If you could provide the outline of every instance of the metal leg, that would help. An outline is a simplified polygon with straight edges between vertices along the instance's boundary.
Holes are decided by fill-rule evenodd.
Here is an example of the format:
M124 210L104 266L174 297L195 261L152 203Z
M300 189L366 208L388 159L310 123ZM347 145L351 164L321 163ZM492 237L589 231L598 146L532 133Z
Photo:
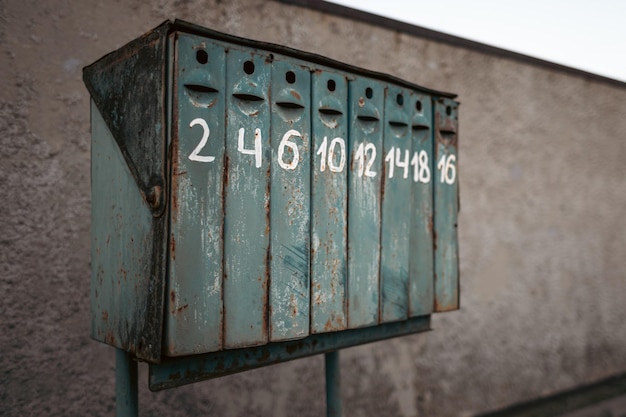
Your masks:
M340 384L339 351L334 351L325 354L326 386L327 417L341 417L342 413L341 407Z
M133 360L131 355L120 349L116 349L116 417L138 417L138 371L137 362Z

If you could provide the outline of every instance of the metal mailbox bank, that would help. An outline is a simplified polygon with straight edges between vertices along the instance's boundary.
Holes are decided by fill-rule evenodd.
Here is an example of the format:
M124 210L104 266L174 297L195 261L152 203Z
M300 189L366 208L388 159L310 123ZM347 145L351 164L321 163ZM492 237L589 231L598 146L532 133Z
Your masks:
M150 389L158 390L309 355L331 352L358 344L428 330L431 313L459 308L457 224L458 205L458 105L452 94L431 90L391 77L285 47L242 39L178 21L164 24L84 69L84 80L91 94L92 156L92 338L118 348L118 366L135 359L150 363Z

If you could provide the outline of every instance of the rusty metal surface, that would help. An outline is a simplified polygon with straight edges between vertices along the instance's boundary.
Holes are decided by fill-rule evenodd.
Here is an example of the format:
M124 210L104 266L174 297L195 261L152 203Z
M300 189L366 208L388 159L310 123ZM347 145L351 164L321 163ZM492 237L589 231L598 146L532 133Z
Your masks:
M438 99L433 130L431 92L395 79L280 46L245 40L176 22L167 24L85 70L85 79L109 116L94 121L94 150L109 140L106 161L94 161L95 245L94 260L109 283L94 280L95 303L94 338L135 353L138 358L157 363L163 357L182 357L247 347L253 355L259 346L334 332L339 340L344 329L366 328L360 337L378 332L377 325L430 314L434 304L439 311L458 308L458 249L456 239L458 196L456 161L457 103L449 97ZM125 85L150 80L158 100L147 93L131 104L133 85L118 86L112 75ZM101 241L112 230L119 234L115 244L121 259L101 254ZM108 289L120 270L131 270L134 277L120 293ZM105 189L112 174L105 172L112 163L121 189ZM144 66L138 65L134 55L149 54ZM168 166L169 175L150 174L148 185L143 182L148 173L162 171ZM114 227L109 224L112 215L122 219ZM117 143L120 159L111 163ZM144 163L138 155L147 147ZM446 164L437 169L439 156ZM141 116L135 127L128 124ZM312 63L294 57L312 58ZM433 301L433 279L437 296Z
M231 47L227 53L226 90L227 103L226 112L227 117L224 195L225 207L224 244L224 344L227 349L268 343L268 306L270 270L269 259L270 251L270 98L271 64L267 56L254 50ZM253 153L241 153L239 149L245 150Z
M121 153L126 169L136 185L139 196L152 216L149 227L141 223L135 224L132 219L137 217L144 218L142 210L131 197L130 184L120 175L116 180L124 182L125 199L119 194L111 194L106 182L122 171L110 171L105 167L99 172L92 170L92 193L103 206L94 208L92 222L103 228L99 238L104 238L107 222L114 216L122 217L125 231L121 231L121 223L112 223L108 232L131 236L136 235L144 240L134 253L118 241L121 258L113 261L109 252L93 252L92 267L94 277L104 273L111 281L124 274L118 267L136 272L128 282L128 286L122 297L129 297L126 292L133 294L134 302L120 303L118 299L104 300L102 281L92 278L92 293L99 291L101 305L106 306L108 320L93 319L92 333L95 338L131 352L141 359L159 361L163 326L163 303L165 280L165 254L167 218L166 197L168 193L165 174L166 158L165 148L168 129L166 115L166 70L168 62L166 47L169 24L164 24L84 69L83 78L94 103L92 115L103 118L91 120L97 131L91 137L102 144L108 140L112 141ZM140 240L125 243L138 245ZM97 270L96 264L100 265L104 272ZM115 336L102 336L101 332ZM108 295L115 298L113 292Z
M304 339L275 343L252 348L231 350L178 358L166 358L159 364L150 364L149 388L153 391L157 391L214 378L220 377L257 368L363 344L426 331L430 330L430 316L424 316L397 322L384 324L375 327L312 335Z
M287 59L281 56L275 56L272 65L271 99L272 109L270 125L272 154L270 195L271 273L269 306L270 310L270 341L280 341L303 337L309 334L310 320L310 166L311 153L310 138L311 127L310 70L300 62Z
M383 151L381 157L384 169L382 174L381 263L380 271L381 291L381 322L386 322L406 319L408 315L409 293L408 289L410 241L409 242L411 219L414 211L411 202L413 176L412 169L411 126L410 91L393 85L387 85L385 92Z
M155 263L153 257L159 249L158 245L164 240L154 239L160 235L155 232L156 223L120 151L101 114L92 102L92 224L91 333L93 338L132 353L142 359L157 360L160 356L161 318L150 313L159 310L152 304L157 287L153 285Z
M447 311L459 308L459 273L458 250L457 219L459 208L458 166L458 103L450 99L440 98L434 101L434 119L435 133L434 156L434 215L435 267L435 311Z
M430 314L433 310L434 267L433 218L433 132L432 119L432 100L430 96L414 92L411 97L410 108L413 113L411 122L413 155L417 157L417 163L412 174L418 178L412 182L412 197L408 290L409 296L409 316L413 317L426 314Z
M169 243L168 281L166 295L164 353L173 357L222 349L222 335L223 320L222 315L223 238L224 211L223 200L225 113L225 51L223 46L205 43L204 38L180 34L175 40L173 87L173 97L177 97L173 105L171 153L171 209ZM211 159L212 169L195 161ZM207 134L206 144L199 149L199 145ZM204 123L210 123L210 132L205 129Z
M348 114L348 82L345 75L328 69L315 71L312 75L312 143L311 234L311 332L316 333L341 330L347 327L347 180L348 149L347 144L349 119Z
M383 174L382 155L383 133L384 85L367 78L357 78L349 82L350 128L349 144L350 156L350 168L348 176L348 211L348 327L353 328L376 325L379 321L380 295L380 283L379 279L380 261L381 178Z
M167 59L166 52L166 42L169 25L163 24L147 34L85 68L83 72L83 78L92 98L104 119L120 149L130 170L155 217L162 215L165 205L165 149L167 129L165 125L165 83Z

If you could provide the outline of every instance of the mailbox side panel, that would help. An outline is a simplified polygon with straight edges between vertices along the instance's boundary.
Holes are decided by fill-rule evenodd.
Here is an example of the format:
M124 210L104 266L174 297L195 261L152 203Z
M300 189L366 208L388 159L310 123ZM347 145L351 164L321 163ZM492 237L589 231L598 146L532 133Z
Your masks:
M350 328L355 328L374 325L379 321L380 282L379 278L380 262L381 184L382 171L384 84L368 78L359 77L349 82L349 115L350 121L349 140L350 168L348 177L348 323Z
M346 291L347 277L347 212L348 196L347 187L348 155L347 141L348 137L348 87L345 75L327 70L318 70L312 74L312 176L312 189L311 228L312 232L311 287L311 333L341 330L347 327L346 309L347 305Z
M134 178L114 138L93 100L91 104L92 158L92 240L91 244L92 265L91 288L91 336L95 339L124 350L134 352L138 350L147 310L150 290L150 274L154 241L152 230L153 221L151 211L145 202Z
M433 139L432 116L432 104L430 96L415 92L411 97L412 121L412 146L413 152L412 167L413 183L412 190L410 246L409 285L409 316L413 317L432 313L434 301L433 296L434 279L433 230Z
M169 275L165 314L165 355L176 356L215 351L222 349L222 324L223 228L224 217L223 198L225 120L225 48L205 38L187 35L178 35L175 44L174 78L171 159L171 211L169 257Z
M434 120L435 130L434 157L434 204L435 268L435 311L446 311L459 309L459 279L457 221L459 206L458 167L457 151L458 141L458 104L454 100L439 98L434 103Z

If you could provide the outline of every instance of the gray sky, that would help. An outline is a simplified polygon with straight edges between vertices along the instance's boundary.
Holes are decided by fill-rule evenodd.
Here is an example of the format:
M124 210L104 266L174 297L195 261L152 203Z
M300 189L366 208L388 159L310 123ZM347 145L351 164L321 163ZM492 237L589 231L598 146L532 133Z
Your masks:
M412 0L332 0L332 2L446 33L539 58L626 82L626 0L569 1L553 0L500 1L494 0L463 1L459 0Z

